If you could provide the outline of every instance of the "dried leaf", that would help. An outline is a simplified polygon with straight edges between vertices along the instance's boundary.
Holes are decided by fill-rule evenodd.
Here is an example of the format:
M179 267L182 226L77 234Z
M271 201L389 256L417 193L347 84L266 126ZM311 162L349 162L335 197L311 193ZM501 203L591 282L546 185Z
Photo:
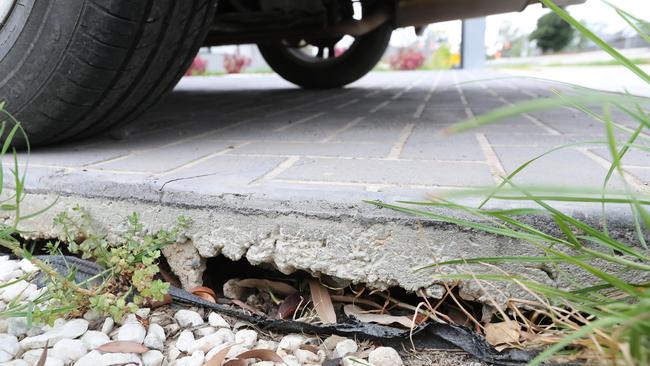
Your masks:
M309 283L311 294L313 304L316 311L323 324L336 324L336 315L329 292L325 287L315 280L310 280Z
M35 365L36 366L44 366L46 362L47 358L48 346L49 340L46 340L46 343L42 353L41 354L38 361Z
M226 357L232 346L228 346L216 353L211 359L206 362L205 362L203 366L222 366Z
M189 290L189 292L205 300L215 303L218 298L215 292L211 289L207 287L199 286L201 287L195 287Z
M138 322L142 325L143 325L147 330L150 324L149 320L140 316L136 314L135 315L135 316Z
M380 310L385 308L384 307L370 300L353 296L345 295L331 295L332 300L335 302L342 302L356 304L361 304L376 308Z
M224 363L223 366L247 366L249 361L242 359L235 358L237 359L232 359Z
M395 316L388 314L380 314L368 313L362 309L354 305L350 304L344 306L344 312L346 315L355 317L358 320L365 323L375 323L384 325L399 324L404 326L410 329L413 325L412 318L405 316ZM419 324L416 318L415 325Z
M170 304L174 301L173 300L170 294L165 294L162 301L149 301L149 307L153 309L169 304Z
M262 361L271 361L280 363L284 362L282 358L275 352L271 350L265 349L252 349L254 350L247 351L237 355L237 358L242 359L258 359Z
M132 341L115 341L106 343L96 348L96 350L107 353L131 353L142 354L148 352L150 349L146 347L139 343Z
M252 288L256 288L263 291L270 289L275 293L287 296L297 292L297 289L283 282L266 280L267 279L244 279L236 282L237 285L241 287Z
M521 332L521 328L518 322L514 321L505 321L503 322L486 324L485 329L485 335L487 342L494 346L506 344L518 344Z
M231 302L236 305L242 308L243 309L248 311L254 314L263 315L265 315L264 314L247 304L240 300L236 299L232 299Z
M278 313L276 317L278 319L287 319L292 317L300 305L304 300L299 292L295 292L295 293L289 296L280 304L278 309Z
M164 281L175 287L182 288L182 285L178 278L172 273L169 272L162 268L159 268L159 273Z
M200 293L196 293L195 296L199 297L206 301L213 303L216 303L216 299L214 297L207 293L203 292L198 292Z
M303 350L306 350L316 354L318 353L319 349L317 346L310 344L301 344L299 348Z

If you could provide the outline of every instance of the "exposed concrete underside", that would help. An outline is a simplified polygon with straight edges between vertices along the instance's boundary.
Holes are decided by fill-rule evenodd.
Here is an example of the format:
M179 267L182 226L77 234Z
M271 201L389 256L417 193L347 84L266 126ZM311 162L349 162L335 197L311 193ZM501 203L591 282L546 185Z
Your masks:
M172 227L180 215L190 218L190 224L185 234L187 241L167 247L163 251L173 269L187 289L201 284L206 258L222 255L232 260L246 259L252 264L269 264L286 274L302 269L315 275L323 274L380 289L396 286L412 291L425 290L433 297L442 293L433 275L437 273L455 273L459 268L445 267L429 270L415 271L420 267L439 261L462 258L511 255L535 255L541 252L532 245L519 240L500 237L439 222L419 221L392 211L361 204L355 207L334 207L326 203L319 204L317 209L308 209L306 202L292 203L304 206L299 211L287 204L270 209L259 202L251 202L244 198L213 198L210 203L203 201L201 206L192 205L190 197L185 197L187 204L179 204L179 197L164 197L159 203L134 200L111 200L96 198L33 193L27 196L23 205L23 213L34 212L57 199L55 206L38 217L22 223L21 227L28 232L25 236L33 238L55 238L61 235L60 229L54 228L51 223L57 213L79 205L89 212L95 224L110 236L119 234L124 229L125 218L133 212L138 212L145 227L154 230ZM501 303L509 297L526 296L523 290L512 284L499 285L498 290L483 288L473 281L466 281L460 285L461 296L486 303L491 298ZM557 285L554 269L534 265L510 265L505 267L509 273L520 275L551 285ZM609 228L622 237L633 235L632 230L613 222ZM530 222L538 226L549 228L551 224L547 219L538 219ZM487 271L485 267L471 266L460 270L476 273Z

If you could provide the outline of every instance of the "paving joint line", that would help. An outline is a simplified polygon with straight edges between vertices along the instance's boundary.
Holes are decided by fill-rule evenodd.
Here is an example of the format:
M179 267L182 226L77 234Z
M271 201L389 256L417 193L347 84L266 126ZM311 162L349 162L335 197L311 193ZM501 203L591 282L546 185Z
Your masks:
M343 156L313 155L301 155L279 154L267 154L245 153L232 153L227 156L252 157L266 157L287 158L293 156L298 156L306 159L339 160L348 160L371 161L390 161L413 162L433 163L466 164L479 164L483 165L488 164L482 160L454 160L432 159L409 159L401 158L396 160L388 159L384 157L365 157Z
M318 142L323 143L331 142L334 138L338 136L342 133L348 130L353 127L366 118L365 116L361 116L356 118L349 122L345 125L336 130L329 136Z
M400 134L398 141L392 146L390 151L385 160L397 160L399 159L408 139L414 131L415 124L411 123L407 123L403 128Z
M360 101L360 99L356 98L341 104L335 107L335 109L341 109L348 106L352 104L354 104Z
M485 134L481 133L476 133L475 136L477 140L485 158L495 183L500 184L507 175L507 174L496 152L491 145Z
M217 156L221 156L225 155L234 150L243 146L250 144L250 142L244 142L239 144L234 144L224 149L198 158L182 164L174 168L168 170L161 173L154 174L155 177L160 177L174 173L197 165L212 158Z
M298 161L300 160L300 156L291 156L281 162L275 167L263 175L255 179L248 184L250 185L266 181L270 181L274 179L292 166Z
M623 179L633 188L640 192L650 193L650 186L648 186L641 181L632 174L623 168ZM602 167L607 170L611 167L611 162L600 156L594 153L587 148L581 148L577 147L573 149L578 151L592 160Z
M315 114L296 121L282 126L275 129L274 132L281 132L291 128L295 127L314 119L318 118L326 114L325 112L319 112Z
M459 190L459 191L475 189L479 190L483 188L479 187L452 186L438 185L427 185L411 184L389 183L381 183L357 181L353 182L343 181L333 181L311 180L285 179L279 178L272 181L274 183L279 183L309 185L341 186L347 186L366 187L371 186L389 188L412 189L429 189L433 190L438 189Z
M374 107L370 110L369 109L369 113L375 113L387 105L392 101L390 99L381 103Z
M426 107L427 102L429 101L435 91L436 90L441 78L441 73L437 73L436 77L433 82L423 101L417 108L412 117L415 119L419 119L421 116L423 112Z

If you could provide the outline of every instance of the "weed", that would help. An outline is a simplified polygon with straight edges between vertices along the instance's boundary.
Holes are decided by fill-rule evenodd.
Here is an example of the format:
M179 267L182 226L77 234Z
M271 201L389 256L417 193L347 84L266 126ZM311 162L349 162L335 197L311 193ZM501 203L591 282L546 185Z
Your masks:
M454 203L451 196L430 198L427 202L370 203L432 220L447 222L472 229L528 242L540 249L543 255L538 257L524 257L520 256L460 259L432 264L426 268L435 269L441 266L462 266L455 275L433 275L442 281L478 281L481 286L487 286L493 281L514 282L531 295L529 299L511 299L508 311L500 310L493 320L504 324L514 319L521 324L521 339L527 339L529 346L550 346L539 354L530 364L537 365L559 354L565 359L586 359L598 363L637 365L650 365L650 256L647 239L650 228L650 197L638 186L631 183L621 161L632 150L650 151L649 146L638 141L650 139L643 131L650 128L650 114L645 108L650 103L650 99L624 94L601 92L575 87L570 94L557 92L555 97L524 102L496 110L452 126L447 132L454 133L498 122L506 118L524 113L559 107L570 107L580 110L603 124L605 133L604 140L585 142L590 145L596 143L608 147L611 163L598 193L562 188L541 189L522 186L516 183L517 175L539 159L558 150L572 148L581 144L564 145L531 159L505 177L497 187L485 189L485 199L476 207ZM612 56L616 63L627 68L650 86L650 76L573 18L550 0L540 0L560 17ZM558 288L508 273L499 266L504 263L541 263L554 269L567 284L567 288ZM629 206L636 236L625 241L608 232L607 209L614 204ZM550 202L598 203L602 210L602 225L592 225L565 213L553 206ZM614 7L620 16L648 41L648 23ZM556 226L552 231L531 226L521 215L543 216L552 219ZM526 207L506 210L486 209L486 204L493 200L516 201ZM631 129L615 121L613 111L619 112L638 124ZM623 192L609 190L609 184L615 175L623 182ZM474 274L471 265L479 265L491 269L496 273L484 275ZM587 273L595 284L588 285L575 279L576 272ZM448 208L464 214L458 217L438 212L432 208ZM614 132L626 134L626 139L619 140ZM468 214L479 220L460 218Z
M21 172L16 154L13 150L13 167L11 171L14 187L11 193L4 192L4 167L0 163L0 193L7 197L0 202L0 210L12 212L13 220L10 224L0 224L0 246L9 249L14 255L28 259L40 270L45 286L34 300L21 303L17 300L10 302L0 316L26 317L29 321L50 323L60 317L73 317L82 315L89 310L119 319L127 312L135 311L139 307L155 301L162 301L170 285L154 277L160 272L157 263L161 255L161 248L168 244L177 242L187 225L186 219L180 216L174 228L150 233L145 229L135 213L127 218L124 233L115 240L110 241L104 236L97 233L87 212L79 207L58 214L53 225L60 227L63 233L63 241L49 242L45 248L53 255L61 255L64 248L70 253L92 261L105 268L103 273L76 283L76 270L71 265L67 270L67 274L63 275L50 265L34 256L31 251L22 246L18 238L22 233L18 227L20 222L40 214L51 207L51 205L38 212L26 214L20 211L21 203L25 196L25 174ZM0 134L4 139L0 156L5 156L15 135L19 133L28 141L20 125L0 104ZM9 123L14 125L5 137L6 127Z

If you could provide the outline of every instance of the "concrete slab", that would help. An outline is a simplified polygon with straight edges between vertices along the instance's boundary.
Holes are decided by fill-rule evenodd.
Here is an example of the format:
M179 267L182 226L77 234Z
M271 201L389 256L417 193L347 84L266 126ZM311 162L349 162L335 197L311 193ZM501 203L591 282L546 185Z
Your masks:
M50 223L54 214L77 205L85 207L96 221L108 231L120 231L122 219L132 212L140 212L143 221L151 230L172 225L179 214L192 219L182 251L198 260L175 265L186 286L199 285L204 258L222 254L233 260L245 258L252 263L269 263L285 272L304 270L383 288L397 285L412 291L434 285L430 272L412 270L433 261L463 257L538 253L535 247L519 241L495 237L437 222L424 221L369 205L362 200L424 199L426 194L495 185L501 175L549 148L571 142L595 139L603 127L568 109L530 114L455 136L443 136L439 131L459 120L515 101L548 95L549 84L529 81L483 81L500 75L484 71L373 73L344 89L322 91L300 90L273 75L246 75L184 79L158 106L135 122L89 141L35 150L31 157L24 212L33 212L59 197L53 209L22 225L36 237L55 237L60 234ZM599 188L607 168L607 158L597 145L558 152L516 178L516 182ZM650 158L634 153L626 162L636 190L649 190ZM552 284L555 279L537 268L519 266L513 271ZM570 205L564 207L597 223L600 207ZM467 282L463 292L480 299L487 295ZM624 233L629 229L623 215L609 224ZM530 218L533 224L552 225L543 219ZM504 295L518 289L505 287ZM493 207L510 207L496 201ZM19 156L22 165L27 157Z

